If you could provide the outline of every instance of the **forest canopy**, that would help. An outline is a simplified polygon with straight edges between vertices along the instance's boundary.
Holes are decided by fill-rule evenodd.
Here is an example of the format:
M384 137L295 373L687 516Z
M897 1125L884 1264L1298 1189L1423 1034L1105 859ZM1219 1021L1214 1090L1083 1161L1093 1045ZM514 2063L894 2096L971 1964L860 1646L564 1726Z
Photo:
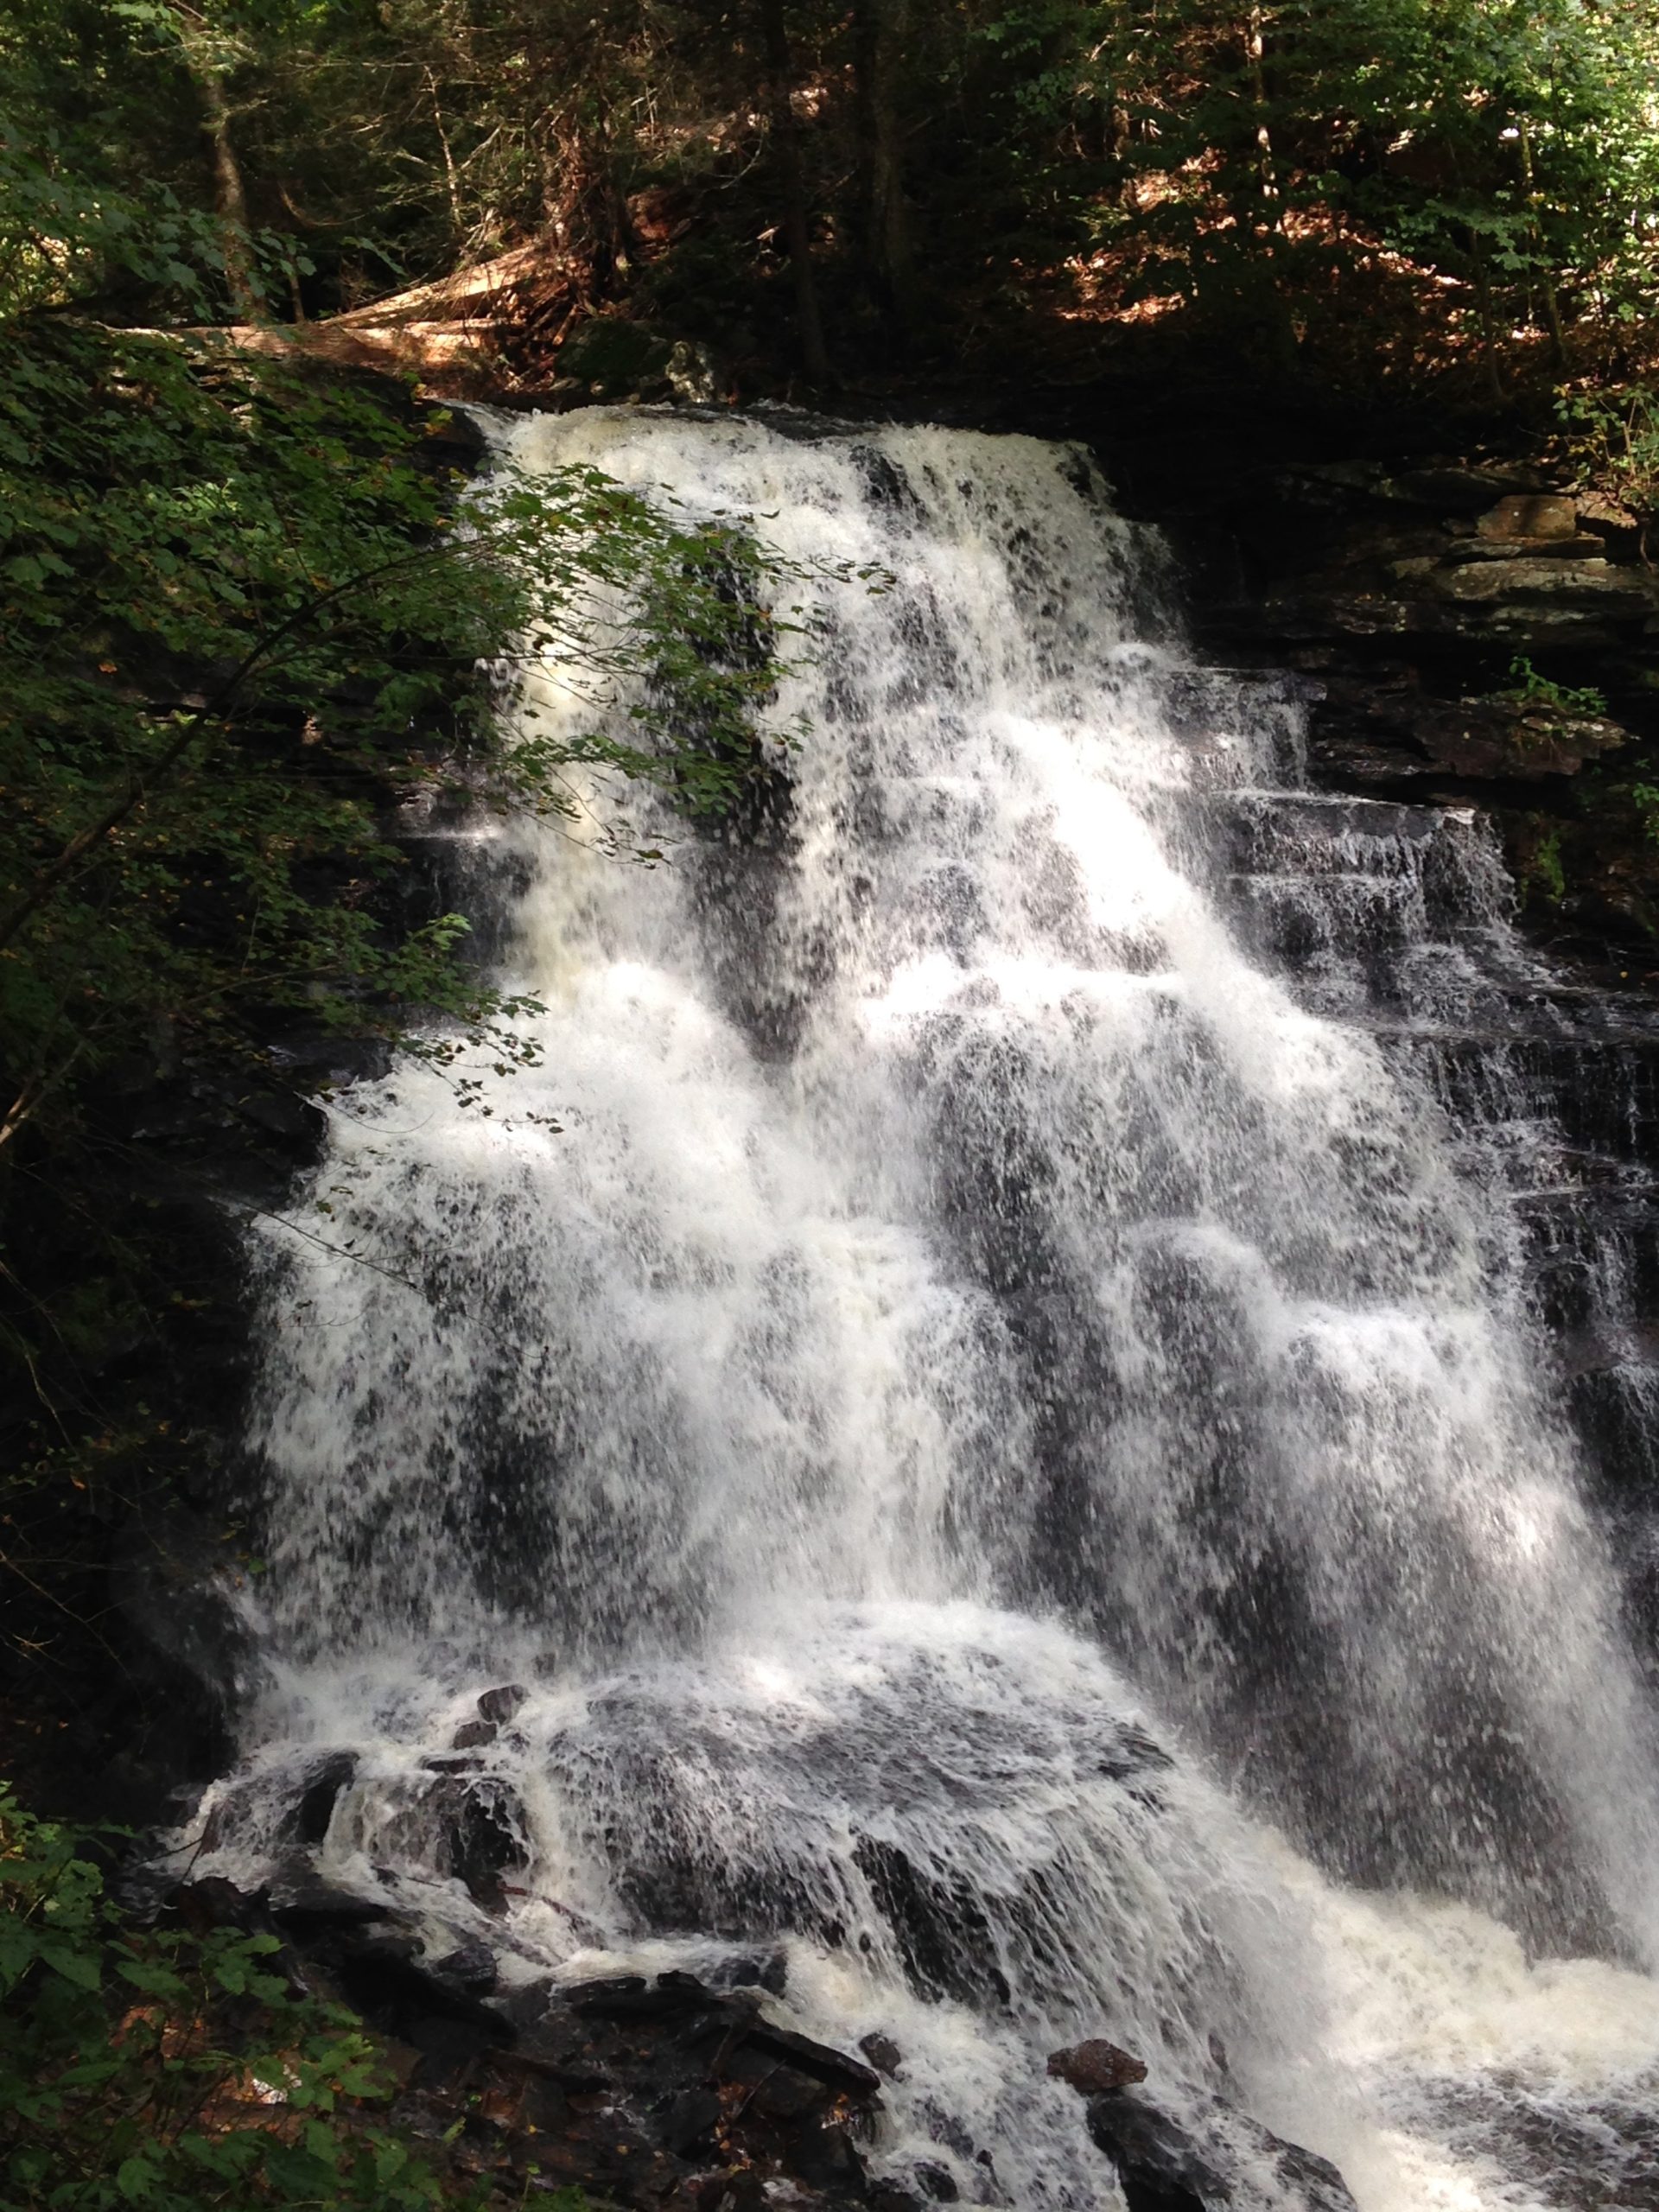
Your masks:
M12 146L30 147L72 191L130 193L181 225L212 220L220 244L216 318L315 319L534 242L548 278L522 342L550 351L576 317L620 304L760 365L785 351L813 379L997 347L1037 319L1084 343L1092 333L1174 322L1243 336L1268 366L1368 381L1446 378L1483 404L1578 373L1623 373L1645 363L1659 237L1659 0L16 0L1 37ZM104 315L150 318L168 272L116 257L95 280ZM59 252L40 230L29 251Z

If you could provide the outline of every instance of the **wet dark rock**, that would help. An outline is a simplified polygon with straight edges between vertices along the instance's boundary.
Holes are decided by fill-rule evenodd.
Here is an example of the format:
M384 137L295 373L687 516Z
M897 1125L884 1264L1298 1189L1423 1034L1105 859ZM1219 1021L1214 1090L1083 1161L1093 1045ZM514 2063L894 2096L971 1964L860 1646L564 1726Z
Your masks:
M1333 2163L1302 2146L1269 2135L1264 2129L1261 2134L1274 2151L1278 2178L1290 2194L1300 2198L1313 2212L1356 2212L1354 2199L1342 2175Z
M620 1974L571 1986L548 1982L498 1992L499 1957L488 1941L466 1940L429 1952L413 1924L384 1903L349 1897L300 1866L283 1880L277 1902L222 1881L204 1882L180 1899L195 1925L275 1929L316 1993L349 2004L398 2055L396 2126L429 2142L456 2176L537 2176L537 2184L574 2187L628 2212L755 2212L779 2197L808 2212L918 2212L923 2203L954 2202L954 2175L940 2162L921 2191L868 2178L862 2145L874 2131L880 2078L864 2060L761 2016L764 1977L782 1961L766 1954L734 1954L701 1974ZM442 1777L435 1786L448 1819L464 1821L473 1777ZM512 1821L517 1811L505 1800L488 1808Z
M263 1085L249 1085L235 1101L235 1112L268 1141L272 1141L298 1161L309 1158L320 1146L327 1130L327 1118L316 1105L289 1090Z
M783 1950L776 1950L763 1957L739 1954L709 1970L708 1980L711 1987L721 1991L758 1987L775 1995L784 1995L787 1986L787 1959Z
M831 2099L826 2096L826 2085L817 2078L781 2063L767 2063L760 2072L746 2101L749 2108L759 2117L787 2122L802 2121L823 2113Z
M497 1777L467 1778L459 1774L447 1774L435 1787L431 1798L442 1818L443 1856L446 1867L487 1910L503 1910L506 1903L503 1877L509 1872L523 1870L528 1860L524 1815L514 1792ZM429 1766L442 1767L445 1763L429 1760Z
M858 2047L878 2073L890 2076L895 2074L902 2063L902 2054L897 2044L886 2035L877 2032L865 2036L861 2040Z
M179 1886L170 1902L180 1920L192 1933L200 1935L217 1929L233 1929L245 1934L269 1935L277 1932L268 1893L263 1890L247 1892L223 1876L207 1876Z
M704 2146L711 2146L723 2109L718 2092L704 2084L684 2088L670 2099L658 2117L656 2132L664 2148L680 2156L688 2155Z
M700 1975L617 1976L575 1986L513 1992L504 2007L520 2025L520 2044L492 2057L472 2086L496 2080L524 2124L535 2126L533 2160L543 2171L626 2206L655 2206L668 2191L674 2206L715 2212L727 2197L760 2211L777 2187L798 2205L857 2206L872 2200L858 2138L871 2125L876 2076L857 2060L760 2017L757 1997L743 1988L720 1990ZM908 2194L887 2212L913 2212Z
M394 1916L385 1903L356 1897L332 1887L308 1868L301 1868L274 1888L270 1911L279 1928L297 1942L309 1946L388 1922Z
M493 1742L499 1734L498 1723L480 1719L464 1723L456 1730L451 1740L451 1749L458 1751L478 1748Z
M1313 2212L1357 2212L1352 2196L1337 2167L1316 2153L1279 2138L1241 2111L1214 2099L1206 2110L1214 2125L1200 2134L1142 2093L1126 2088L1092 2096L1087 2108L1087 2123L1093 2139L1113 2160L1129 2212L1219 2212L1234 2200L1240 2150L1270 2164L1288 2200Z
M308 1096L327 1092L360 1081L378 1081L389 1072L395 1058L391 1047L381 1039L355 1039L322 1032L295 1032L276 1034L270 1046L271 1060L289 1078L293 1089Z
M144 1912L156 1911L163 1922L176 1922L199 1938L220 1929L273 1939L276 1946L261 1960L262 1969L280 1978L296 1997L315 1994L313 1979L292 1929L273 1905L270 1892L264 1888L246 1892L224 1877L210 1876L178 1885L156 1905L153 1898Z
M568 2000L577 2012L617 2019L660 2020L718 2004L718 1994L692 1975L675 1973L660 1976L652 1983L642 1976L613 1977L575 1986L567 1992Z
M424 2012L404 2021L401 2038L420 2056L419 2078L427 2082L443 2083L466 2075L493 2047L494 2039L477 2024L437 2012Z
M480 1694L476 1700L478 1711L484 1720L499 1725L512 1719L526 1701L530 1694L527 1688L519 1684L508 1684L490 1689Z
M485 1997L493 1993L498 1982L498 1961L488 1946L481 1942L471 1942L432 1961L429 1970L434 1980L469 1997Z
M1147 2069L1144 2062L1107 2040L1096 2038L1056 2051L1048 2056L1046 2071L1085 2094L1116 2090L1147 2080Z
M919 1994L931 1999L949 1998L971 2005L1007 2002L1009 1988L995 1961L995 1949L982 1910L963 1885L943 1879L887 1840L864 1837L856 1847L855 1857L882 1914L896 1933L908 1976Z
M339 1796L354 1780L358 1761L356 1753L348 1751L332 1753L309 1770L296 1811L296 1831L299 1843L313 1847L325 1840Z
M953 2203L958 2201L961 2192L955 2177L944 2165L929 2161L918 2161L912 2169L918 2184L926 2196L936 2202Z
M343 1948L337 1971L342 1994L375 2028L419 2050L423 2055L423 2082L440 2082L513 2041L512 2024L477 1991L446 1971L447 1961L430 1965L417 1956L410 1939L365 1937Z
M1088 2107L1088 2127L1094 2140L1113 2160L1129 2212L1213 2212L1231 2195L1227 2183L1185 2128L1161 2107L1119 2089L1094 2097Z
M842 2095L860 2101L875 2097L880 2088L880 2077L874 2069L837 2050L773 2023L757 2019L747 2027L744 2040L760 2050L786 2062Z
M858 443L849 450L874 503L910 519L920 520L925 511L911 485L888 456L875 446Z
M891 2180L883 2178L874 2182L870 2186L868 2201L873 2212L919 2212L923 2201L920 2196Z
M653 2207L667 2202L689 2175L685 2163L657 2147L641 2128L626 2115L613 2111L575 2115L562 2134L538 2134L531 2140L540 2188L578 2188L594 2201L632 2207Z
M1117 1724L1113 1739L1103 1748L1097 1761L1097 1771L1111 1780L1128 1783L1144 1771L1166 1771L1173 1766L1172 1756L1137 1724L1128 1722Z
M817 2126L804 2126L790 2145L790 2170L811 2187L844 2197L862 2199L868 2187L864 2162L847 2126L819 2123Z

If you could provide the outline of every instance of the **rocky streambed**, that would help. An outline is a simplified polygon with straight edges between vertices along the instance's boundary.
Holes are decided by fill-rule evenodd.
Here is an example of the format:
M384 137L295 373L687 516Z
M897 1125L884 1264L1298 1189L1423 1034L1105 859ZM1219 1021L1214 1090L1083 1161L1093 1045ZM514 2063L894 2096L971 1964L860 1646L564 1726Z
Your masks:
M1012 2204L988 2150L956 2115L939 2113L935 2155L893 2145L886 2093L906 2074L906 2053L891 2037L867 2033L854 2050L836 2049L791 2026L785 1953L711 1955L698 1974L677 1968L563 1980L514 1976L487 1943L435 1942L429 1923L333 1888L297 1861L286 1878L251 1895L213 1877L178 1889L163 1910L198 1932L226 1927L277 1941L269 1965L297 1988L351 2005L378 2034L398 2090L387 2118L451 2176L529 2197L578 2188L595 2202L651 2212L753 2212L782 2203L809 2212L912 2212L964 2196L960 2169L971 2168L973 2202ZM1196 2127L1147 2091L1145 2063L1099 2037L1052 2054L1046 2071L1077 2092L1078 2133L1095 2145L1103 2195L1115 2180L1130 2212L1221 2212L1239 2196L1312 2212L1353 2212L1353 2198L1331 2162L1278 2137L1222 2098L1211 2099Z

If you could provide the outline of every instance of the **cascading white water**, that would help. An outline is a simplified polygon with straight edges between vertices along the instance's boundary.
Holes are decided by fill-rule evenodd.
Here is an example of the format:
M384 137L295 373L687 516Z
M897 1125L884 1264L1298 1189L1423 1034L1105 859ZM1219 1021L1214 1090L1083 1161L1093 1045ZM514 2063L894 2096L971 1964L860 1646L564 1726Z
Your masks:
M1108 2032L1147 2057L1166 2101L1227 2090L1268 2123L1339 2158L1366 2208L1552 2202L1534 2115L1637 2099L1659 2061L1652 1744L1567 1436L1540 1379L1505 1182L1512 1128L1452 1126L1413 1052L1387 1050L1368 961L1395 944L1391 1027L1411 1041L1498 990L1491 868L1472 824L1297 797L1294 713L1189 664L1158 607L1159 560L1070 449L931 429L805 430L596 409L512 429L522 465L580 461L756 526L799 560L886 566L890 592L820 576L815 655L786 679L779 721L805 710L786 821L758 842L683 837L650 873L549 834L515 913L514 977L545 1001L537 1070L484 1077L480 1102L417 1069L351 1096L313 1189L264 1255L270 1346L258 1432L273 1537L247 1765L219 1790L213 1858L241 1872L281 1858L297 1770L336 1745L361 1755L322 1846L329 1871L359 1887L427 1879L448 1927L486 1923L448 1870L440 1754L482 1688L511 1677L529 1694L478 1762L530 1859L496 1942L569 1968L786 1937L798 2015L833 2041L881 2026L906 2052L886 2157L928 2143L982 2195L965 2126L1017 2204L1109 2202L1112 2188L1042 2055L1076 2033ZM1499 1918L1545 1954L1590 1944L1626 1964L1529 1965ZM1286 930L1300 933L1299 989L1274 973Z

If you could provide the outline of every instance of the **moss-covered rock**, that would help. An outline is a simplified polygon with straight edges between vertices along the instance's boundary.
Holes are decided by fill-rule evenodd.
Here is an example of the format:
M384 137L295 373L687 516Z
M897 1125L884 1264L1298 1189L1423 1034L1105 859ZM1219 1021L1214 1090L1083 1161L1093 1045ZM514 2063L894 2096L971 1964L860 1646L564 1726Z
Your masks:
M583 322L563 342L557 359L559 378L566 389L584 385L588 396L599 400L672 399L705 404L717 397L721 379L718 365L707 347L649 325L614 316L595 316Z

